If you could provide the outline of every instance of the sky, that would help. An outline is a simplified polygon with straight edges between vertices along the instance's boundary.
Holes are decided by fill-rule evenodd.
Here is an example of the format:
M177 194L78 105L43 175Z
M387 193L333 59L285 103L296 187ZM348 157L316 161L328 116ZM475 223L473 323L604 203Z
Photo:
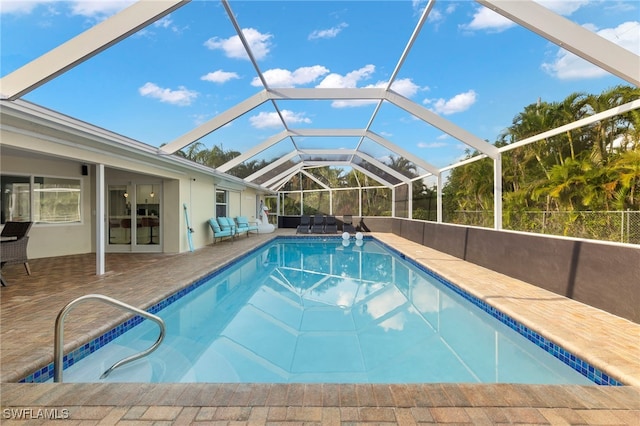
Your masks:
M24 99L153 146L164 145L264 89L257 72L244 50L224 7L219 2L195 0L24 96ZM437 1L392 85L393 90L492 144L525 106L540 101L561 101L573 92L599 93L625 82L472 1ZM230 1L229 5L252 49L259 68L270 87L320 87L343 88L386 87L427 2L423 1ZM0 72L6 75L132 3L117 1L26 1L0 0ZM389 103L383 103L369 129L438 168L460 161L469 147ZM611 0L539 1L542 5L640 56L640 2ZM365 128L374 114L376 102L278 100L277 105L290 128ZM267 102L198 141L207 148L216 145L242 152L284 130L272 102ZM356 148L359 138L296 138L299 148ZM292 141L286 140L255 157L268 160L281 157L292 150ZM366 139L360 149L378 159L388 158L389 151Z

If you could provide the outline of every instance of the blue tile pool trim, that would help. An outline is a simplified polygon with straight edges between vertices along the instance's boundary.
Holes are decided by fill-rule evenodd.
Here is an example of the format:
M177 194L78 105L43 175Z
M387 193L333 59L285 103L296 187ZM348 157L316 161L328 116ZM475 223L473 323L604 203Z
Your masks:
M609 376L560 346L550 341L536 332L532 330L480 299L468 293L438 274L405 255L396 249L380 241L375 240L380 244L393 253L430 276L468 301L524 337L595 383L599 385L616 386L623 386L624 384Z
M369 236L364 236L364 241L375 241L397 256L427 274L471 303L520 334L536 345L560 360L598 385L622 386L622 383L602 372L563 348L552 342L483 301L465 291L429 269L390 246ZM282 240L340 240L341 236L312 235L303 237L297 236L279 236L263 243L234 260L148 308L147 312L155 314L176 301L199 287L208 281L269 244ZM99 349L127 331L144 321L143 317L135 316L115 327L106 333L65 355L63 359L63 370ZM53 378L55 366L51 363L22 379L19 383L43 383Z

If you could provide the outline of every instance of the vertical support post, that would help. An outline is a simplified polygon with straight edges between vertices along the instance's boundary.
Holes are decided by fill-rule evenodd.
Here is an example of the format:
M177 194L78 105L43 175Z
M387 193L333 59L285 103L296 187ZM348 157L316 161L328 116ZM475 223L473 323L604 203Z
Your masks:
M443 189L442 178L442 174L440 171L437 176L437 223L442 223L443 219L443 208L442 197Z
M502 209L502 172L501 153L498 153L494 159L494 227L497 231L502 229L502 218L503 214Z
M333 190L329 189L329 215L333 215Z
M392 201L391 199L392 204L391 213L391 217L394 218L396 217L396 191L397 187L392 187Z
M106 215L105 202L106 198L105 191L104 164L97 164L95 168L96 172L95 180L96 206L95 214L96 232L96 275L105 275L105 261L106 231Z
M413 183L411 180L408 184L407 182L408 188L408 204L407 202L408 210L408 219L412 219L413 217Z

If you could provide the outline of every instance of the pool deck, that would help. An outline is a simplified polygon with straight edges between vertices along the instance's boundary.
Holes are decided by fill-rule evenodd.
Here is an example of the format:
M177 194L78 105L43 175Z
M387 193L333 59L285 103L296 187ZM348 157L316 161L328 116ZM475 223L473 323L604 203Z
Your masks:
M489 384L352 385L348 384L23 384L12 383L52 361L55 317L64 305L75 298L90 293L106 294L138 307L147 307L277 235L293 235L295 230L278 230L275 234L257 235L222 242L185 254L107 254L107 275L95 276L95 255L83 255L31 260L32 275L27 277L21 265L6 266L2 272L9 285L0 292L0 420L2 424L47 423L41 416L52 415L79 424L290 424L486 424L507 423L640 425L640 325L414 243L389 233L377 233L373 236L426 266L627 385L622 387ZM65 330L65 348L71 349L110 329L125 317L112 307L86 302L68 314Z

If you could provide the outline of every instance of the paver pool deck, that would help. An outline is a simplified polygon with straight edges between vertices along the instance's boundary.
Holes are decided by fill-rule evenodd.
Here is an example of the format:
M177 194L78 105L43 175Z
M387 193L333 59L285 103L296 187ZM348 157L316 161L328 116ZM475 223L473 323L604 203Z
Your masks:
M0 291L0 413L2 424L45 424L48 416L57 417L66 424L296 424L515 424L601 424L640 425L640 325L409 241L390 233L371 233L375 238L423 264L432 270L625 384L619 387L600 386L491 384L240 384L179 383L175 384L109 383L67 383L21 384L15 382L52 361L54 324L58 312L72 299L90 293L104 294L144 309L277 235L292 235L296 231L284 229L272 234L253 235L211 245L191 253L175 254L107 254L107 274L95 276L95 254L31 260L32 275L27 277L21 265L6 266L2 272L9 284ZM65 328L65 348L71 349L107 331L126 317L113 308L89 303L76 307L68 317Z

